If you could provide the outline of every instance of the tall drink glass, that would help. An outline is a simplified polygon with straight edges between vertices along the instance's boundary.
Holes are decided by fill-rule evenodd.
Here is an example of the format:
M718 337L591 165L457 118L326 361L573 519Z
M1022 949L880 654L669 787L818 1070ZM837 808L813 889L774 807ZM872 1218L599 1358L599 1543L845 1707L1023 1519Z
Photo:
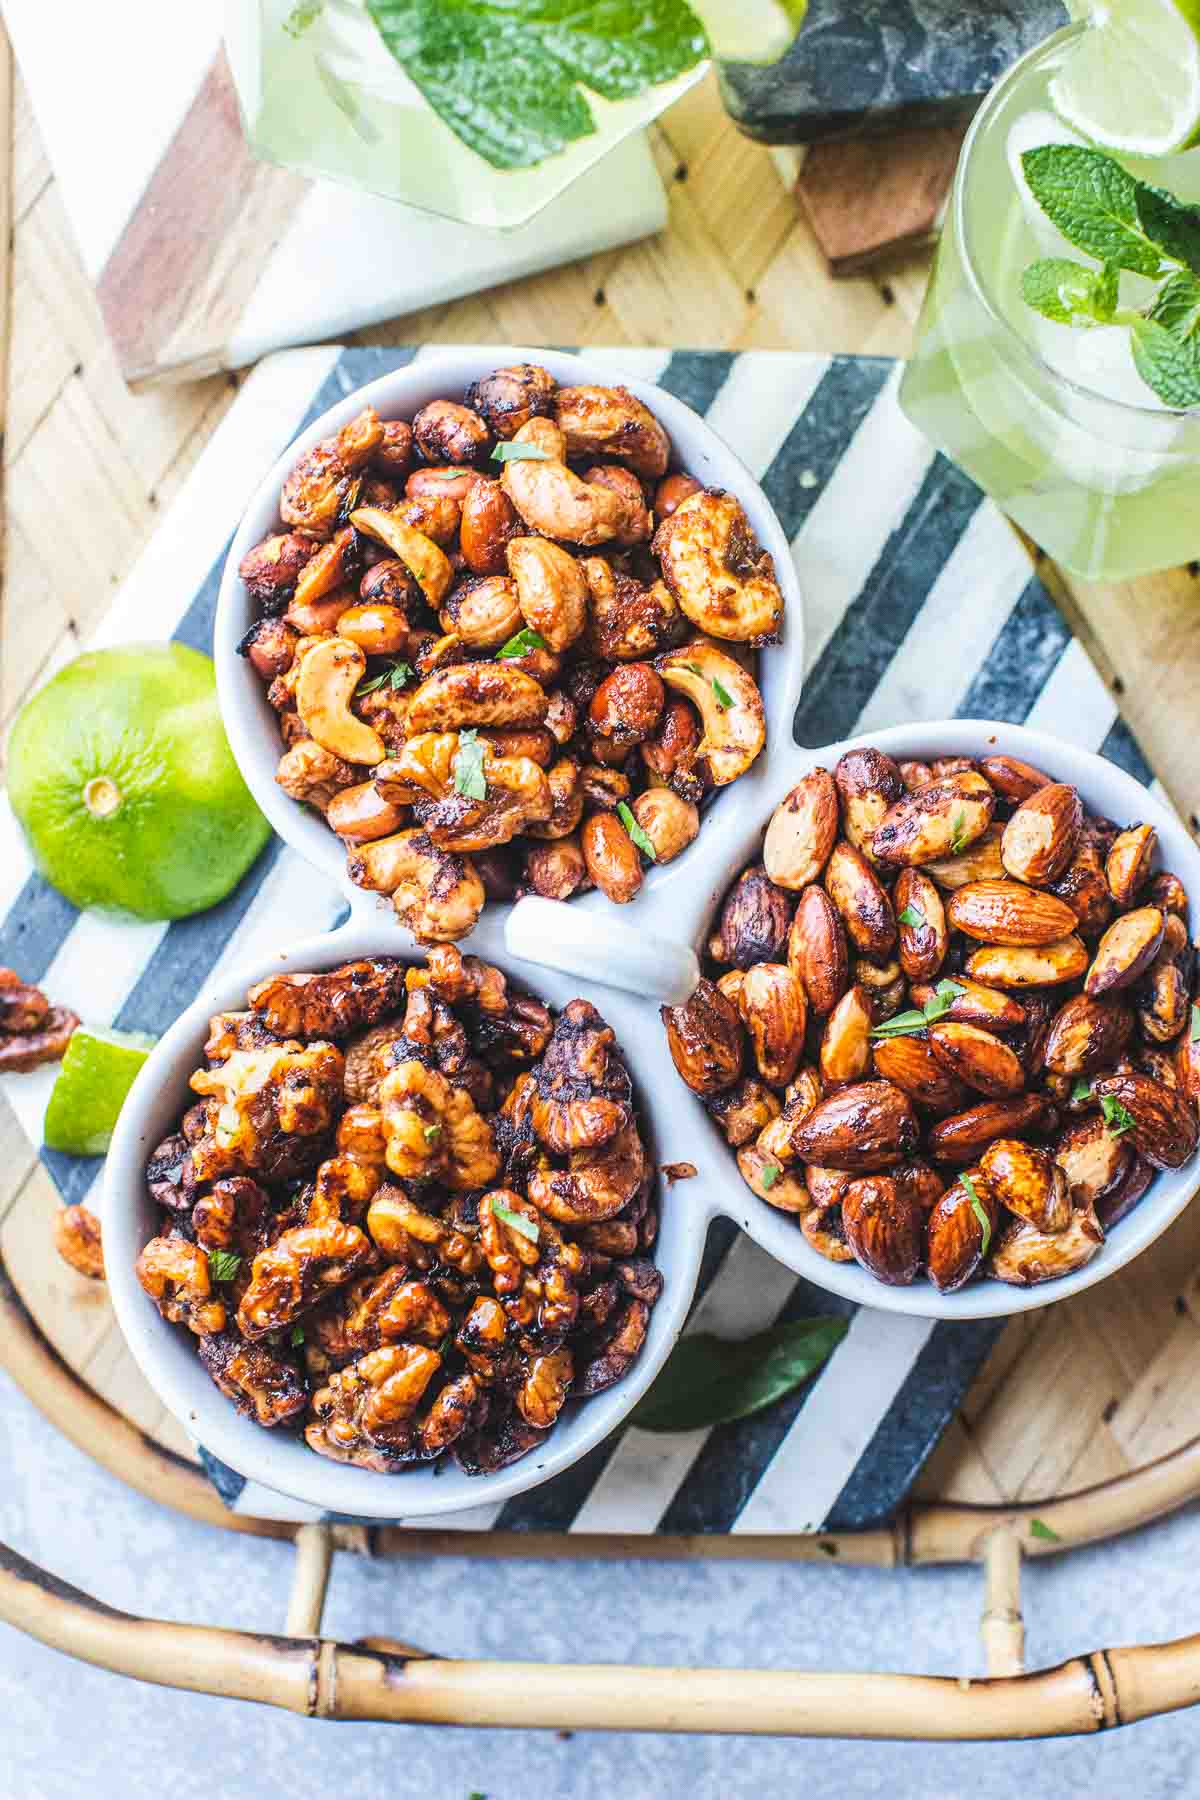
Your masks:
M1050 225L1019 182L1019 153L1048 141L1079 141L1053 115L1048 84L1087 26L1073 24L1025 56L996 85L976 116L960 156L935 267L920 319L918 345L901 384L900 401L908 416L1054 558L1082 576L1113 580L1200 557L1200 412L1166 410L1133 370L1127 327L1074 328L1045 320L1021 299L1021 273L1029 262L1047 255L1081 256ZM1120 157L1128 171L1193 202L1200 201L1200 152L1158 160ZM1136 304L1147 284L1125 274L1121 297Z

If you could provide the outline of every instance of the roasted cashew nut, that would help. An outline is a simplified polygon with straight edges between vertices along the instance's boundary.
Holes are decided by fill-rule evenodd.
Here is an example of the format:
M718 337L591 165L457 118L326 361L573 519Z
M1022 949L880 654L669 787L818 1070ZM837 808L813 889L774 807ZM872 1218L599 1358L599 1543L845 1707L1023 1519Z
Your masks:
M348 858L347 869L350 879L363 888L390 895L399 920L422 942L451 942L469 934L477 921L487 897L481 880L471 861L438 849L424 830L411 829L364 845Z
M453 568L444 552L431 538L409 524L395 511L385 511L371 507L362 507L351 513L350 523L357 529L387 546L406 566L418 582L427 603L434 611L438 608L453 584Z
M515 585L518 604L525 623L542 638L548 648L558 654L580 639L587 625L588 585L579 561L561 546L541 537L516 537L506 547L508 567Z
M603 544L618 536L627 520L627 508L620 496L608 489L583 482L565 463L566 442L561 429L550 420L534 416L517 432L514 442L528 444L545 453L544 457L506 461L501 481L506 495L531 531L553 538L587 546Z
M638 475L652 480L665 475L670 456L670 439L656 417L626 388L619 386L581 385L559 389L555 410L557 423L564 436L569 456L606 456L627 464Z
M656 659L655 666L665 684L686 696L699 712L704 729L692 766L699 772L703 768L714 786L723 786L735 780L751 766L765 743L765 716L761 694L755 681L732 657L705 640L695 640Z
M494 662L457 664L437 669L413 692L406 716L406 729L410 737L431 731L447 731L480 726L525 727L540 726L548 709L548 698L540 683L520 670Z
M481 799L460 793L454 780L461 747L459 733L425 733L409 740L400 751L377 771L376 784L381 796L394 805L430 799L437 803L431 815L422 817L425 829L438 849L462 852L480 851L505 843L531 823L539 823L551 817L552 796L545 772L529 756L499 756L488 739L479 740L480 770L485 788Z
M761 643L775 640L785 607L771 557L761 546L738 498L720 489L706 489L687 498L658 528L652 548L660 560L664 579L685 613L702 630L722 639Z
M366 656L356 644L335 636L317 643L303 658L296 686L297 711L314 742L347 763L373 766L385 758L387 749L380 735L351 712L350 703L366 671Z

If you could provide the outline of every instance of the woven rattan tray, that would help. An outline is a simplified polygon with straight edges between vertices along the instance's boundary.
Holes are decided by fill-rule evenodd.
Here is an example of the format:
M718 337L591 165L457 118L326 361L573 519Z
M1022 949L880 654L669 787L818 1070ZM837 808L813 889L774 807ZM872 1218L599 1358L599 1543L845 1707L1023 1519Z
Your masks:
M1136 1528L1200 1494L1200 1450L1190 1398L1200 1371L1199 1208L1103 1289L1009 1326L919 1484L918 1499L890 1528L842 1538L639 1538L638 1555L756 1557L892 1566L975 1560L984 1567L983 1636L988 1678L969 1682L911 1676L522 1665L449 1661L398 1644L322 1642L318 1632L334 1552L582 1557L630 1554L621 1540L284 1526L229 1514L125 1356L102 1290L75 1280L49 1250L49 1221L58 1198L9 1116L0 1116L0 1363L50 1422L135 1490L215 1528L295 1540L297 1556L284 1638L131 1619L77 1593L9 1551L0 1549L0 1617L69 1654L142 1680L266 1702L313 1716L480 1724L903 1737L1010 1737L1096 1731L1200 1699L1200 1640L1084 1655L1057 1669L1021 1677L1020 1563ZM8 589L3 699L5 722L43 669L83 638L224 410L222 379L133 399L122 389L85 280L67 240L31 117L19 98L10 145L7 54L0 60L0 209L13 200L15 350L7 400ZM707 83L672 112L655 135L655 156L671 183L672 226L660 241L372 332L369 341L669 342L903 352L925 277L916 260L877 280L832 285L765 152L738 137ZM1123 675L1123 710L1167 785L1184 805L1195 740L1171 725L1200 676L1200 621L1194 575L1184 572L1076 595L1075 627L1099 638L1100 664ZM87 516L87 533L44 532L48 493L71 490Z

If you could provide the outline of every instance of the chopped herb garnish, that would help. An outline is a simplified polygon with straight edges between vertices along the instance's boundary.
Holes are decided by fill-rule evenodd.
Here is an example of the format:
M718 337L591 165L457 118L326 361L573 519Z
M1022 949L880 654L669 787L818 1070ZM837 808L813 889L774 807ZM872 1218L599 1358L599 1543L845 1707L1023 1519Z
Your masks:
M966 816L964 812L960 810L956 815L951 826L951 853L958 856L965 847Z
M511 441L498 443L491 453L491 459L500 463L525 460L553 460L549 451L531 443Z
M1060 1534L1047 1525L1040 1518L1032 1518L1029 1523L1030 1535L1048 1542L1061 1542Z
M960 1178L960 1182L968 1196L972 1208L981 1226L982 1236L980 1255L986 1257L990 1244L992 1232L990 1219L981 1201L971 1176L964 1174Z
M402 661L392 661L384 671L361 682L356 689L356 697L362 697L387 685L394 689L402 689L412 677L414 672L410 664Z
M914 928L927 924L925 917L917 907L910 903L898 915L899 923Z
M1200 1041L1200 1004L1193 1004L1191 1011L1190 1040L1194 1042Z
M428 470L422 471L423 477L446 481L473 474L473 470L461 467L448 467L439 469Z
M761 1173L761 1183L764 1190L769 1190L779 1178L782 1172L777 1165L767 1163L763 1165Z
M423 1126L423 1135L428 1143L436 1142L442 1136L442 1126L438 1123L431 1123Z
M292 9L282 24L284 31L294 38L299 39L312 25L324 9L325 0L301 0Z
M530 627L524 627L508 640L496 653L495 660L520 658L532 650L546 648L545 639Z
M914 1010L903 1012L873 1029L871 1036L876 1037L890 1037L910 1034L921 1031L949 1011L955 998L966 991L961 985L945 978L938 983L934 994L920 1011Z
M1080 1104L1091 1097L1091 1083L1085 1078L1081 1078L1076 1081L1072 1090L1071 1098L1073 1103Z
M300 1324L296 1324L291 1328L290 1337L290 1343L292 1347L299 1347L303 1345L305 1341L305 1334L304 1329Z
M1101 1109L1108 1134L1115 1139L1134 1128L1135 1119L1125 1106L1113 1096L1105 1095L1101 1097Z
M651 862L657 862L656 852L652 842L637 820L629 805L622 801L617 805L617 813L635 847Z
M458 793L468 798L482 800L486 799L487 787L484 769L485 741L479 739L477 728L468 728L459 732L459 748L453 760L453 774L454 786Z
M232 1281L238 1273L242 1260L239 1254L220 1249L210 1251L208 1255L208 1263L210 1279L214 1284L223 1284Z
M734 704L733 698L715 675L711 679L710 683L719 708L723 711L729 710Z
M501 1202L493 1199L491 1203L492 1214L531 1242L536 1244L539 1240L539 1228L537 1224L521 1214L514 1211Z

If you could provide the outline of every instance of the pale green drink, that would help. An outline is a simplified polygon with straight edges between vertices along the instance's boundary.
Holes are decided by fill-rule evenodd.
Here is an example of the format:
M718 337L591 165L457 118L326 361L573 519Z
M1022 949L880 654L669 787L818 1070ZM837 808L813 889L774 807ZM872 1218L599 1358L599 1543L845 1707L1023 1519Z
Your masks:
M1120 578L1200 557L1200 412L1168 411L1135 372L1126 328L1113 325L1084 330L1043 319L1021 300L1021 273L1029 263L1048 255L1078 256L1038 210L1019 178L1019 154L1044 142L1084 142L1056 121L1048 85L1084 26L1071 26L1015 64L984 103L963 146L934 271L921 318L918 347L901 383L900 402L914 423L988 492L1039 545L1074 572L1093 578ZM1200 201L1200 151L1158 160L1118 157L1129 172L1191 202ZM1137 306L1151 289L1141 277L1121 275L1121 303Z

